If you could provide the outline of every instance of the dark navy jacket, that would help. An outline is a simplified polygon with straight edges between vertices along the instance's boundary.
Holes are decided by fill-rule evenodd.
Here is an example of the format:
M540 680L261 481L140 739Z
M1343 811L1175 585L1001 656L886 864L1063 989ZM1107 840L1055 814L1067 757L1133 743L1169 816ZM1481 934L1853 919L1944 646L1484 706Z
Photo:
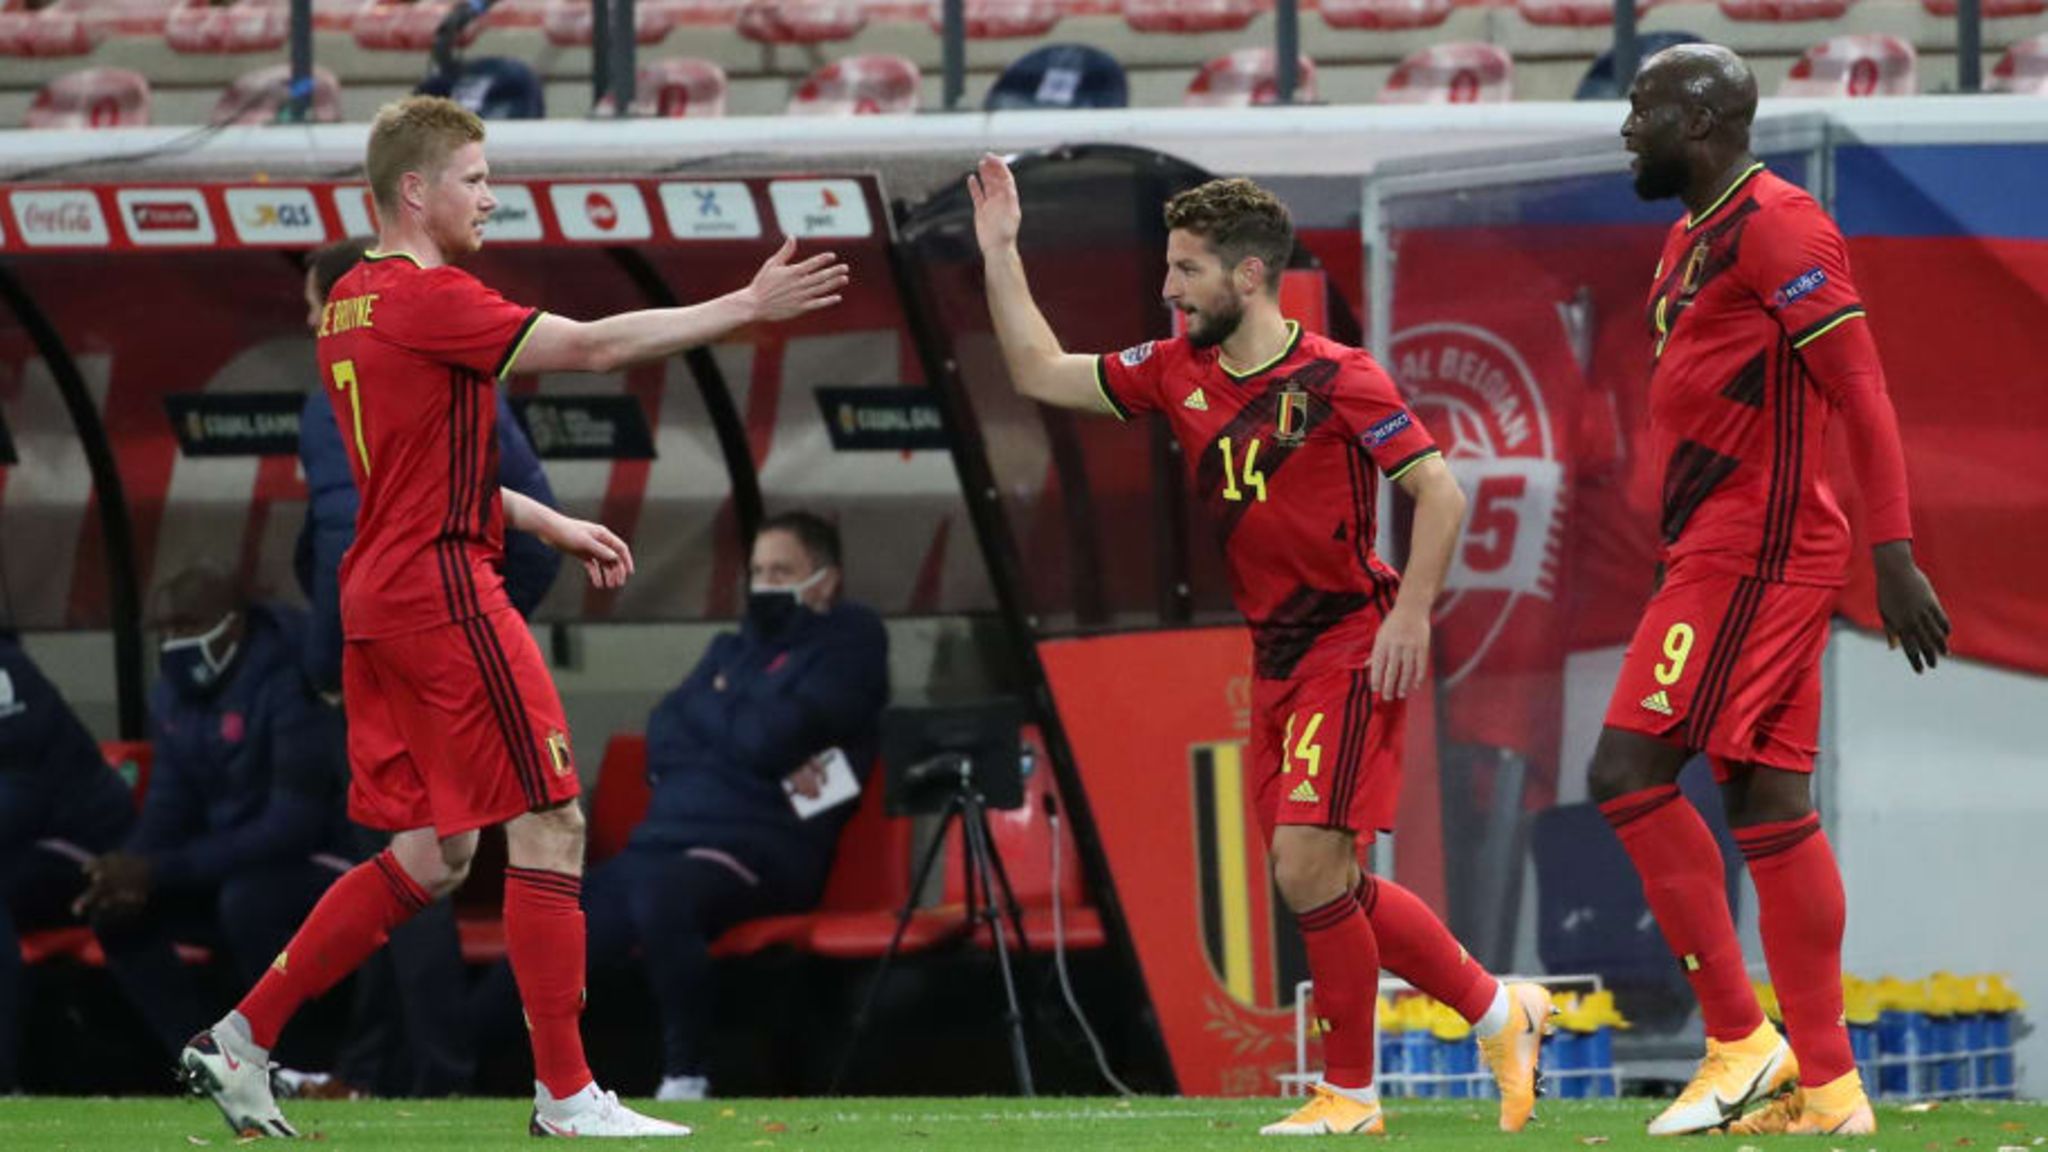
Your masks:
M318 700L297 663L307 624L305 613L281 604L259 604L247 610L245 636L225 682L210 698L187 698L159 677L150 698L153 769L144 809L128 850L152 859L153 880L162 887L214 885L239 870L301 863L316 853L348 856L345 731L340 711Z
M360 499L329 399L316 389L309 395L301 416L299 454L309 490L307 513L296 547L295 564L299 585L311 604L310 636L300 659L306 674L320 691L339 691L343 640L340 612L339 567L354 537ZM553 585L562 556L528 533L506 530L503 573L509 598L522 616L530 616ZM540 461L502 393L498 394L496 418L499 444L499 484L554 508L557 503Z
M780 637L764 642L747 623L739 633L721 633L686 679L654 708L647 727L648 771L653 794L647 816L632 837L634 846L721 846L771 854L813 893L820 891L840 829L858 800L803 821L795 815L781 782L825 747L841 747L864 784L876 754L880 713L888 701L887 635L878 617L866 607L842 602L825 614L802 611Z
M0 873L5 871L10 856L41 839L62 839L95 854L115 847L126 836L134 816L128 787L104 760L93 738L12 635L0 633Z

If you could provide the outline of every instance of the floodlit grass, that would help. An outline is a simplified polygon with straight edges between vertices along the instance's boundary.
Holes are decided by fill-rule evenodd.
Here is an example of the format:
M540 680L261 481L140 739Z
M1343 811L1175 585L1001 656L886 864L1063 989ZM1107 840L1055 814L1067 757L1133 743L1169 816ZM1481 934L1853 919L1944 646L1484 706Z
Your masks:
M851 1150L970 1149L974 1152L1070 1152L1084 1148L1185 1151L1269 1147L1256 1128L1286 1112L1284 1101L1189 1099L840 1098L800 1100L734 1100L682 1105L644 1105L648 1112L694 1125L698 1134L682 1147L697 1149ZM193 1099L0 1098L0 1149L45 1152L132 1152L236 1145L210 1103ZM1388 1141L1420 1148L1573 1152L1685 1147L1641 1135L1655 1102L1545 1102L1532 1129L1516 1138L1496 1132L1490 1101L1390 1101ZM287 1103L287 1113L314 1141L334 1147L399 1152L533 1147L525 1129L529 1105L512 1100ZM1740 1140L1722 1137L1699 1138L1709 1152L1737 1152L1745 1146L1888 1152L2001 1152L2005 1149L2048 1150L2048 1106L2033 1103L1949 1104L1926 1111L1880 1110L1880 1134L1873 1138Z

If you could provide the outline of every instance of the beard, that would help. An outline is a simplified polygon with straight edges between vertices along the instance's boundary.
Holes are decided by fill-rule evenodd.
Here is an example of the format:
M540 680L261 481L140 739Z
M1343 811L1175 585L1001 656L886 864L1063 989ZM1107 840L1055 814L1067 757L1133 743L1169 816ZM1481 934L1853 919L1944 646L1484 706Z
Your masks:
M1634 179L1634 189L1640 200L1653 201L1678 196L1684 191L1689 175L1685 161L1681 158L1644 153L1640 156Z
M1244 315L1242 306L1233 299L1204 313L1200 324L1190 323L1188 327L1187 338L1191 346L1197 349L1207 349L1219 345L1231 337L1241 325Z

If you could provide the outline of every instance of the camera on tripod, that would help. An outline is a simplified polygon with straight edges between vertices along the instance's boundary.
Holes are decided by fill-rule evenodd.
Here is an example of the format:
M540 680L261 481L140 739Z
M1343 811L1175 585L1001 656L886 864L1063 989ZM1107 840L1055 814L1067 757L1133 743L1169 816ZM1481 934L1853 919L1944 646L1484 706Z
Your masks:
M891 816L933 815L944 812L955 794L965 790L979 796L979 807L1008 811L1023 806L1022 753L1019 733L1026 719L1020 701L1003 698L954 705L890 709L882 716L881 737L886 809Z

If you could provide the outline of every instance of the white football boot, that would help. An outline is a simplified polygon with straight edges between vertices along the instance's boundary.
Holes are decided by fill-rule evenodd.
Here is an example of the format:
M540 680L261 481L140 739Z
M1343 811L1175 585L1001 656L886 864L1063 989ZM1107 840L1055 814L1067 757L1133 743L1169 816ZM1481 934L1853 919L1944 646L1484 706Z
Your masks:
M195 1034L178 1056L177 1079L190 1094L208 1096L219 1109L227 1124L239 1136L294 1138L299 1134L284 1118L273 1095L268 1059L257 1055L229 1029L218 1025Z
M555 1100L542 1085L536 1085L535 1107L528 1129L533 1136L620 1138L681 1137L692 1135L689 1127L640 1114L624 1106L613 1092L600 1090L594 1082L564 1100Z

